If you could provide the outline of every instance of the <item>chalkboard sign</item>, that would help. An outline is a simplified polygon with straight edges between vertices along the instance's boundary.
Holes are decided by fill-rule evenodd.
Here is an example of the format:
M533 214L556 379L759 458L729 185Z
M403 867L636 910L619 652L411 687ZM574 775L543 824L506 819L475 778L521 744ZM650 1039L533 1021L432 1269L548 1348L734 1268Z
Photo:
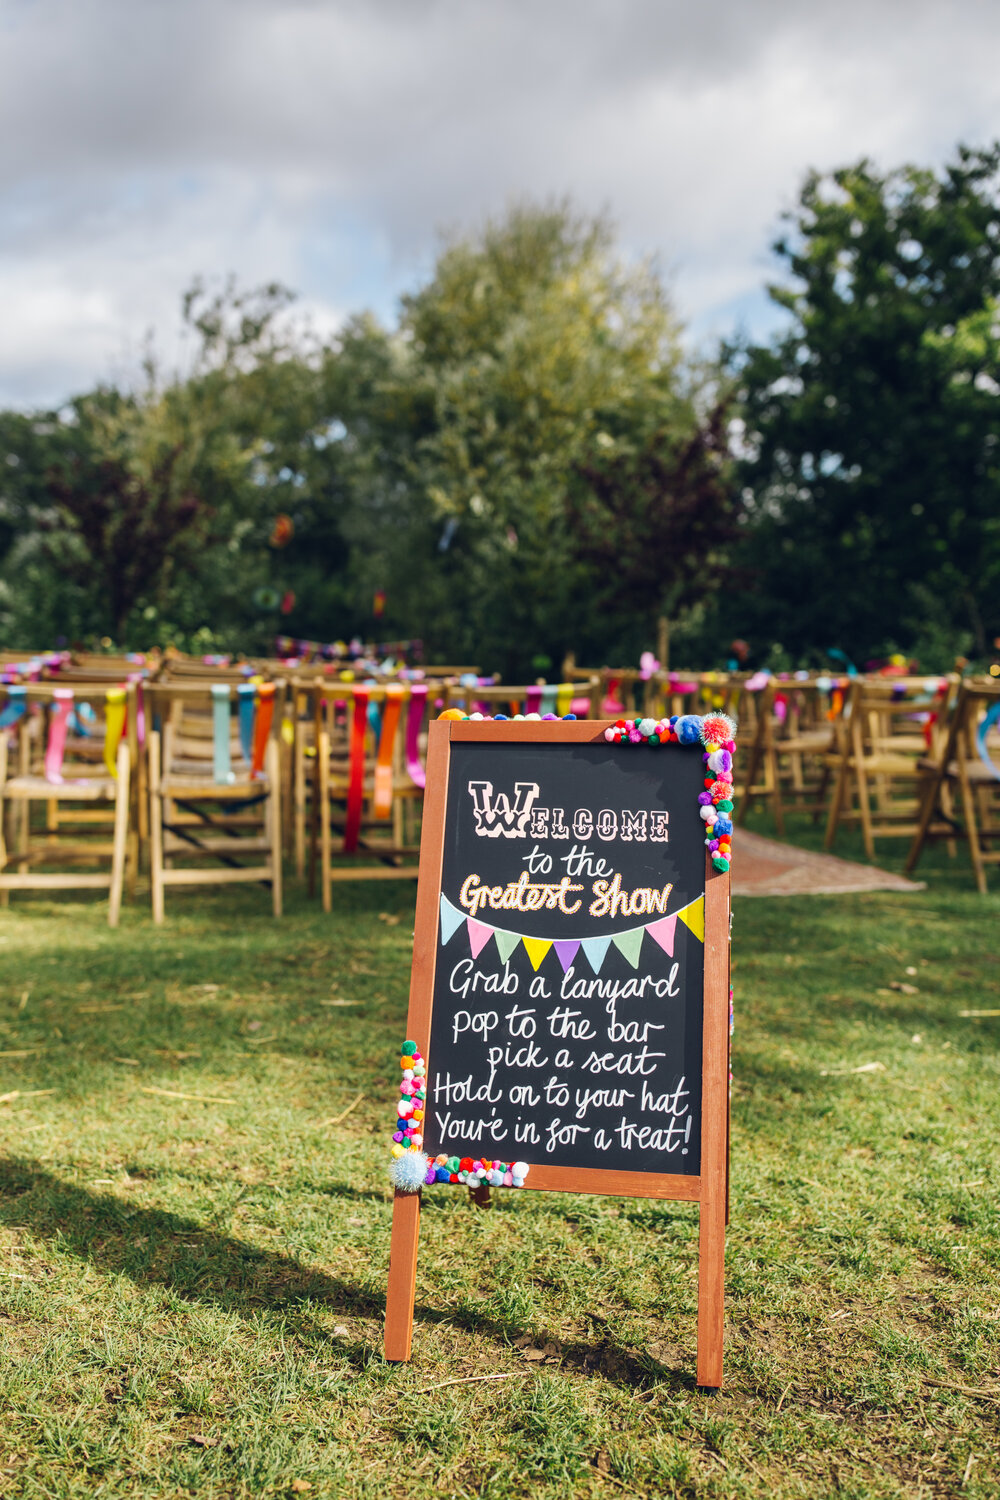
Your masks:
M649 748L607 743L601 721L440 721L431 725L408 1031L426 1059L428 1089L422 1137L426 1154L526 1162L525 1188L609 1193L688 1200L701 1206L698 1383L721 1384L722 1270L728 1147L728 875L711 868L698 799L705 785L701 745ZM409 1358L419 1195L399 1194L395 1203L385 1354L392 1359Z

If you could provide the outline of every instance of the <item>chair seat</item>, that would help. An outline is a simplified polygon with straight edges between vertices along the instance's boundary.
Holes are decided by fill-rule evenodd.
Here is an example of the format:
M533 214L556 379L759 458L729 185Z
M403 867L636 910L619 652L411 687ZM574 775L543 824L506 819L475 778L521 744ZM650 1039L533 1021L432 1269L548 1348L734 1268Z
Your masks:
M252 780L245 775L230 783L218 783L203 771L199 774L187 774L170 772L161 779L160 786L161 795L172 798L195 797L214 800L239 799L266 795L269 790L268 778L264 775Z
M24 799L114 801L117 793L117 782L109 777L68 778L60 783L51 782L42 776L25 775L11 778L4 784L3 796Z

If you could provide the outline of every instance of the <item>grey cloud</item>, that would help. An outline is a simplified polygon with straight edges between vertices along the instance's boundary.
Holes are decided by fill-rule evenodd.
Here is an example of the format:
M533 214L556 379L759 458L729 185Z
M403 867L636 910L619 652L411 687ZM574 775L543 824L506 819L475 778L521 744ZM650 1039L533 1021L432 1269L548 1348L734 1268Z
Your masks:
M982 141L1000 131L1000 7L964 0L846 0L840 4L731 0L705 6L686 0L336 0L0 0L0 294L7 309L7 352L0 351L0 396L24 402L96 378L149 323L169 324L180 288L199 270L283 277L330 317L359 293L382 304L429 260L436 226L468 223L516 196L573 194L584 209L610 208L630 249L657 252L674 275L680 311L713 328L761 284L768 236L808 165L829 166L868 153L885 162L942 159L960 137Z

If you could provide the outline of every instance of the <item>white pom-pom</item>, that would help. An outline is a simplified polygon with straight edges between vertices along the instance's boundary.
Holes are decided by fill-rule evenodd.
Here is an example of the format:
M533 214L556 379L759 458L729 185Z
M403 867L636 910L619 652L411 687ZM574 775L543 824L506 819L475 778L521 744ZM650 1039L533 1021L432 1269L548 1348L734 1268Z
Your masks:
M651 718L643 718L637 722L637 727L640 733L647 737L653 734L656 727L656 721Z
M424 1184L430 1163L423 1151L407 1150L393 1160L390 1167L390 1177L394 1186L400 1191L406 1193L417 1192Z
M514 1162L511 1166L512 1175L515 1177L525 1178L528 1174L529 1168L528 1164L523 1162Z

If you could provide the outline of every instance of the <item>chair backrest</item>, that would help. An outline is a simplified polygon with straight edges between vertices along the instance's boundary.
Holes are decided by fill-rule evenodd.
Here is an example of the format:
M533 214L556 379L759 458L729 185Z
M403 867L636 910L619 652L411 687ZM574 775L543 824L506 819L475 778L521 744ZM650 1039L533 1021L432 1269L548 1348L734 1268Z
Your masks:
M238 776L257 777L263 772L268 741L280 731L280 710L286 685L282 678L272 682L234 681L228 676L221 680L192 679L179 681L160 681L150 686L147 694L154 721L162 735L161 763L165 771L181 767L201 773L223 785Z
M133 768L138 760L139 744L136 683L33 683L0 685L0 730L9 741L16 736L21 747L19 772L43 775L56 786L67 771L75 777L109 775L115 778L118 746L124 739Z
M880 756L911 757L914 762L934 751L946 728L958 687L957 676L898 679L860 677L853 680L845 710L850 732L853 753L869 758Z

